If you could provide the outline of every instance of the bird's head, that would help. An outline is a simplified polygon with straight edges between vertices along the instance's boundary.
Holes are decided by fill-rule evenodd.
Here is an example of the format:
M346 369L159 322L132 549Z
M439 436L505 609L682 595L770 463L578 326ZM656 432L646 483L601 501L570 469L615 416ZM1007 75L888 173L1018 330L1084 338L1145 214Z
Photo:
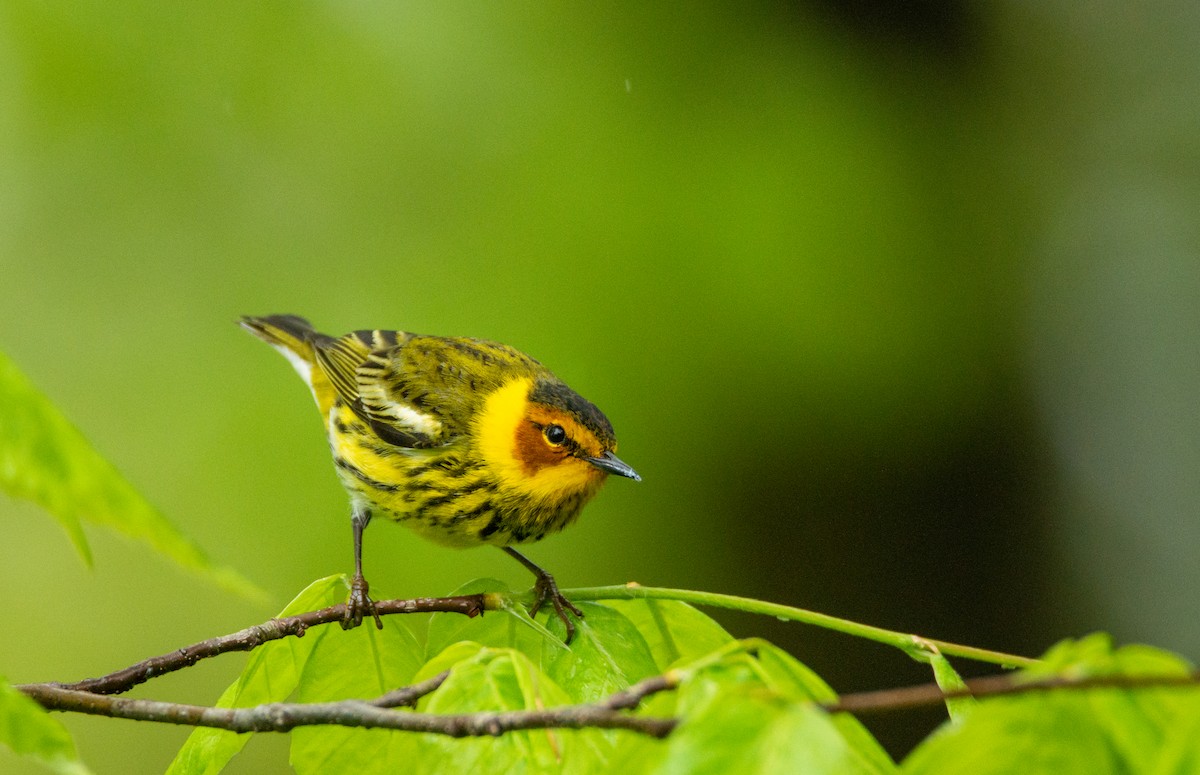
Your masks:
M611 424L599 409L556 378L537 378L524 378L511 381L489 396L481 410L478 431L480 446L485 458L506 484L534 497L547 500L594 493L610 473L640 481L635 470L615 456L616 441Z

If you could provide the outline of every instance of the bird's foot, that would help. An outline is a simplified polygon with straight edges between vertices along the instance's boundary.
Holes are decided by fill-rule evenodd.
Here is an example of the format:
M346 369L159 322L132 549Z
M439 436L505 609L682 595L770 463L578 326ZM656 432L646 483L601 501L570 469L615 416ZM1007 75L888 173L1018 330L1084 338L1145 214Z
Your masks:
M568 610L580 618L584 617L584 612L570 602L559 590L557 584L552 575L545 571L539 569L534 588L535 601L529 612L531 617L535 616L545 603L549 602L553 607L557 615L565 625L566 631L565 643L570 645L575 633L575 625L567 614Z
M374 618L377 629L383 629L383 625L374 603L369 596L369 584L361 574L356 574L351 581L351 590L346 605L346 611L341 622L341 626L345 631L360 626L365 616L370 616Z

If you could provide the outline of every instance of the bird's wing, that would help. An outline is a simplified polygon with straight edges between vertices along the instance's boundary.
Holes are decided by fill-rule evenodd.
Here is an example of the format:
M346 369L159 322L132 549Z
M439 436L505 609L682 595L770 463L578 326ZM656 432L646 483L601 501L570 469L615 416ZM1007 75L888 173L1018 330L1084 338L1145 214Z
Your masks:
M407 435L414 440L409 446L425 447L449 444L469 432L471 423L488 396L510 379L534 373L541 367L533 360L513 349L497 343L466 338L404 335L395 346L377 349L369 353L356 372L358 394L363 415L371 422L373 428Z
M329 379L340 399L384 441L395 446L421 448L438 446L449 440L446 425L435 414L404 398L404 391L398 389L391 365L412 335L399 332L377 330L355 332L319 343L315 347L316 362Z
M544 369L529 357L503 345L482 340L416 335L391 331L359 331L315 345L317 363L328 376L340 398L386 443L409 448L427 448L449 444L465 434L486 397L514 376L529 375Z
M358 404L358 394L355 375L359 366L370 353L371 348L355 334L348 334L338 338L330 338L314 343L314 356L317 364L333 386L338 396L347 404L354 406Z

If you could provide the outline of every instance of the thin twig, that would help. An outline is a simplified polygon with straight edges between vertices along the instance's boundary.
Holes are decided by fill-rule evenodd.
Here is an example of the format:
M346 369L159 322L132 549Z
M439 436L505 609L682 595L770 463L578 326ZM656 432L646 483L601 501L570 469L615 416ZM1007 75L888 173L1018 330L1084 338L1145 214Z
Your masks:
M272 703L249 708L219 708L107 696L45 684L21 686L22 691L48 710L70 711L117 718L223 729L235 732L286 732L299 726L328 725L399 730L440 734L452 737L495 736L518 730L557 728L579 729L586 728L625 729L658 738L665 737L678 723L673 719L634 717L610 708L605 704L568 706L542 710L473 713L448 715L401 711L379 706L381 702L391 703L393 692L374 701L351 700L321 703Z
M381 708L394 708L404 706L415 707L418 700L439 688L450 675L450 671L446 670L425 681L393 690L369 702L373 706Z
M918 659L932 646L944 655L970 659L999 665L1005 667L1027 667L1039 663L1036 659L933 639L885 629L805 609L738 596L689 590L651 587L631 583L627 585L583 588L564 590L563 594L575 601L617 599L659 599L676 600L698 605L736 610L804 623L893 646Z
M1064 689L1074 690L1197 687L1200 683L1200 672L1182 675L1137 676L1121 675L1097 676L1080 678L1054 677L1029 681L1016 680L1013 675L996 675L966 680L967 689L945 692L933 683L890 689L861 692L843 695L835 702L822 704L822 708L832 713L847 712L858 715L941 705L945 700L966 697L983 698Z
M47 684L61 688L99 694L120 694L155 677L191 666L204 659L230 652L250 651L267 642L290 636L302 637L307 628L342 621L346 610L344 603L315 611L268 621L231 634L215 637L169 653L147 659L129 667L104 676L71 683ZM473 617L496 605L486 594L452 597L384 600L376 603L376 610L380 615L391 614L437 612L454 612ZM17 688L25 689L38 683Z
M678 687L681 681L681 676L673 670L664 674L648 678L621 691L615 693L599 703L600 706L613 711L622 710L631 710L637 707L648 697L654 694L674 689Z

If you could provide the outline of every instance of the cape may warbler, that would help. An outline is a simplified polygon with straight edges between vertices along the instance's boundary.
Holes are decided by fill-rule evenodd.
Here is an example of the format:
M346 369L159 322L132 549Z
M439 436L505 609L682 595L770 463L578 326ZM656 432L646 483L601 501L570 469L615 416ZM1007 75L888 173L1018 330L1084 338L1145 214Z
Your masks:
M306 319L290 315L242 318L241 325L285 355L311 388L324 421L336 470L350 497L355 567L344 627L355 627L369 614L382 626L369 595L361 564L362 533L374 515L401 522L434 541L451 546L499 545L536 576L534 613L548 601L565 624L569 643L575 629L565 610L583 614L560 594L552 576L510 546L535 541L570 524L611 473L639 481L638 473L615 456L616 440L606 415L532 358L506 345L476 339L427 336L388 330L359 330L337 338L316 332Z

